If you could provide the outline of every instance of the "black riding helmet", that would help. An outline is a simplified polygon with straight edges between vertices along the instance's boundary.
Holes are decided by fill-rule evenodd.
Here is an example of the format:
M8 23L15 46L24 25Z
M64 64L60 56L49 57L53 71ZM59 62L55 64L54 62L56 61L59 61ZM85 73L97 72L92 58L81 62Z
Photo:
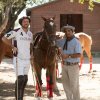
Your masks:
M29 17L25 16L23 18L22 16L19 20L19 23L22 27L22 23L23 19L28 19L30 24L30 20L31 21Z

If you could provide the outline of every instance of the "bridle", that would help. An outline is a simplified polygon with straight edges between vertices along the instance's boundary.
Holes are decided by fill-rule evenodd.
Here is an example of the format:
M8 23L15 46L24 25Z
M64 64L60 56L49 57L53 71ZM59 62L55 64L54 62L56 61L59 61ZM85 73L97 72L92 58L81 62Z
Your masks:
M56 33L56 26L53 20L54 19L47 19L44 24L44 29L43 34L46 38L48 42L52 45L55 45Z

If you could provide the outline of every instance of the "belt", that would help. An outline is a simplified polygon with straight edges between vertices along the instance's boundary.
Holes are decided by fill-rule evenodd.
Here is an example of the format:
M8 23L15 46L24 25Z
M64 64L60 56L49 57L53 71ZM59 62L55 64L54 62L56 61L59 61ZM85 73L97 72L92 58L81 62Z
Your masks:
M75 63L69 62L64 62L64 65L71 65L69 66L73 65L77 65L79 63L77 62L73 62Z

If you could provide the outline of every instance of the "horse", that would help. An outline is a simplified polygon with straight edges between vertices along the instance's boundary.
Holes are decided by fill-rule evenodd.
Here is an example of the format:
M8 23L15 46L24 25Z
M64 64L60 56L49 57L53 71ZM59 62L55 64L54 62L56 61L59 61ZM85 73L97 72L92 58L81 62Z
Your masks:
M4 43L2 40L2 38L4 34L0 34L0 64L1 62L5 55L6 56L10 58L14 57L13 56L12 52L12 48ZM11 40L8 41L11 42Z
M75 33L75 37L80 41L82 48L82 54L80 58L80 70L81 70L84 59L84 54L83 56L84 51L85 51L88 57L90 65L89 72L93 71L92 70L92 55L91 51L92 41L92 37L89 35L83 32L78 32L80 33ZM65 34L66 33L60 32L56 32L56 34L58 37L59 38L63 38Z
M47 93L47 97L50 99L54 98L53 97L53 72L55 68L56 56L56 46L55 42L56 38L56 26L54 21L55 17L51 18L47 18L43 17L42 18L44 22L44 24L43 31L41 32L36 33L33 37L33 41L34 41L32 46L33 56L33 67L35 71L36 81L36 96L37 98L41 98L42 94L42 85L41 72L42 68L46 69L46 76L47 88L46 86Z
M89 72L93 71L92 70L92 55L91 51L92 41L92 37L91 36L86 34L87 33L79 32L81 33L77 33L75 34L76 38L78 38L81 44L82 48L82 54L80 60L80 70L82 66L82 64L84 60L83 52L85 51L86 55L87 54L90 64Z

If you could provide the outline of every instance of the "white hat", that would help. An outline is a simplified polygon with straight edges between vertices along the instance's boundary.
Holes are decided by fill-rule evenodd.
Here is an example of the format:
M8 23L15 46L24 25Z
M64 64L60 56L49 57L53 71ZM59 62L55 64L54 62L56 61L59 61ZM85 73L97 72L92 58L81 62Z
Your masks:
M63 33L65 29L70 29L74 31L75 29L75 27L70 25L66 25L68 26L63 26L61 29L61 30Z

